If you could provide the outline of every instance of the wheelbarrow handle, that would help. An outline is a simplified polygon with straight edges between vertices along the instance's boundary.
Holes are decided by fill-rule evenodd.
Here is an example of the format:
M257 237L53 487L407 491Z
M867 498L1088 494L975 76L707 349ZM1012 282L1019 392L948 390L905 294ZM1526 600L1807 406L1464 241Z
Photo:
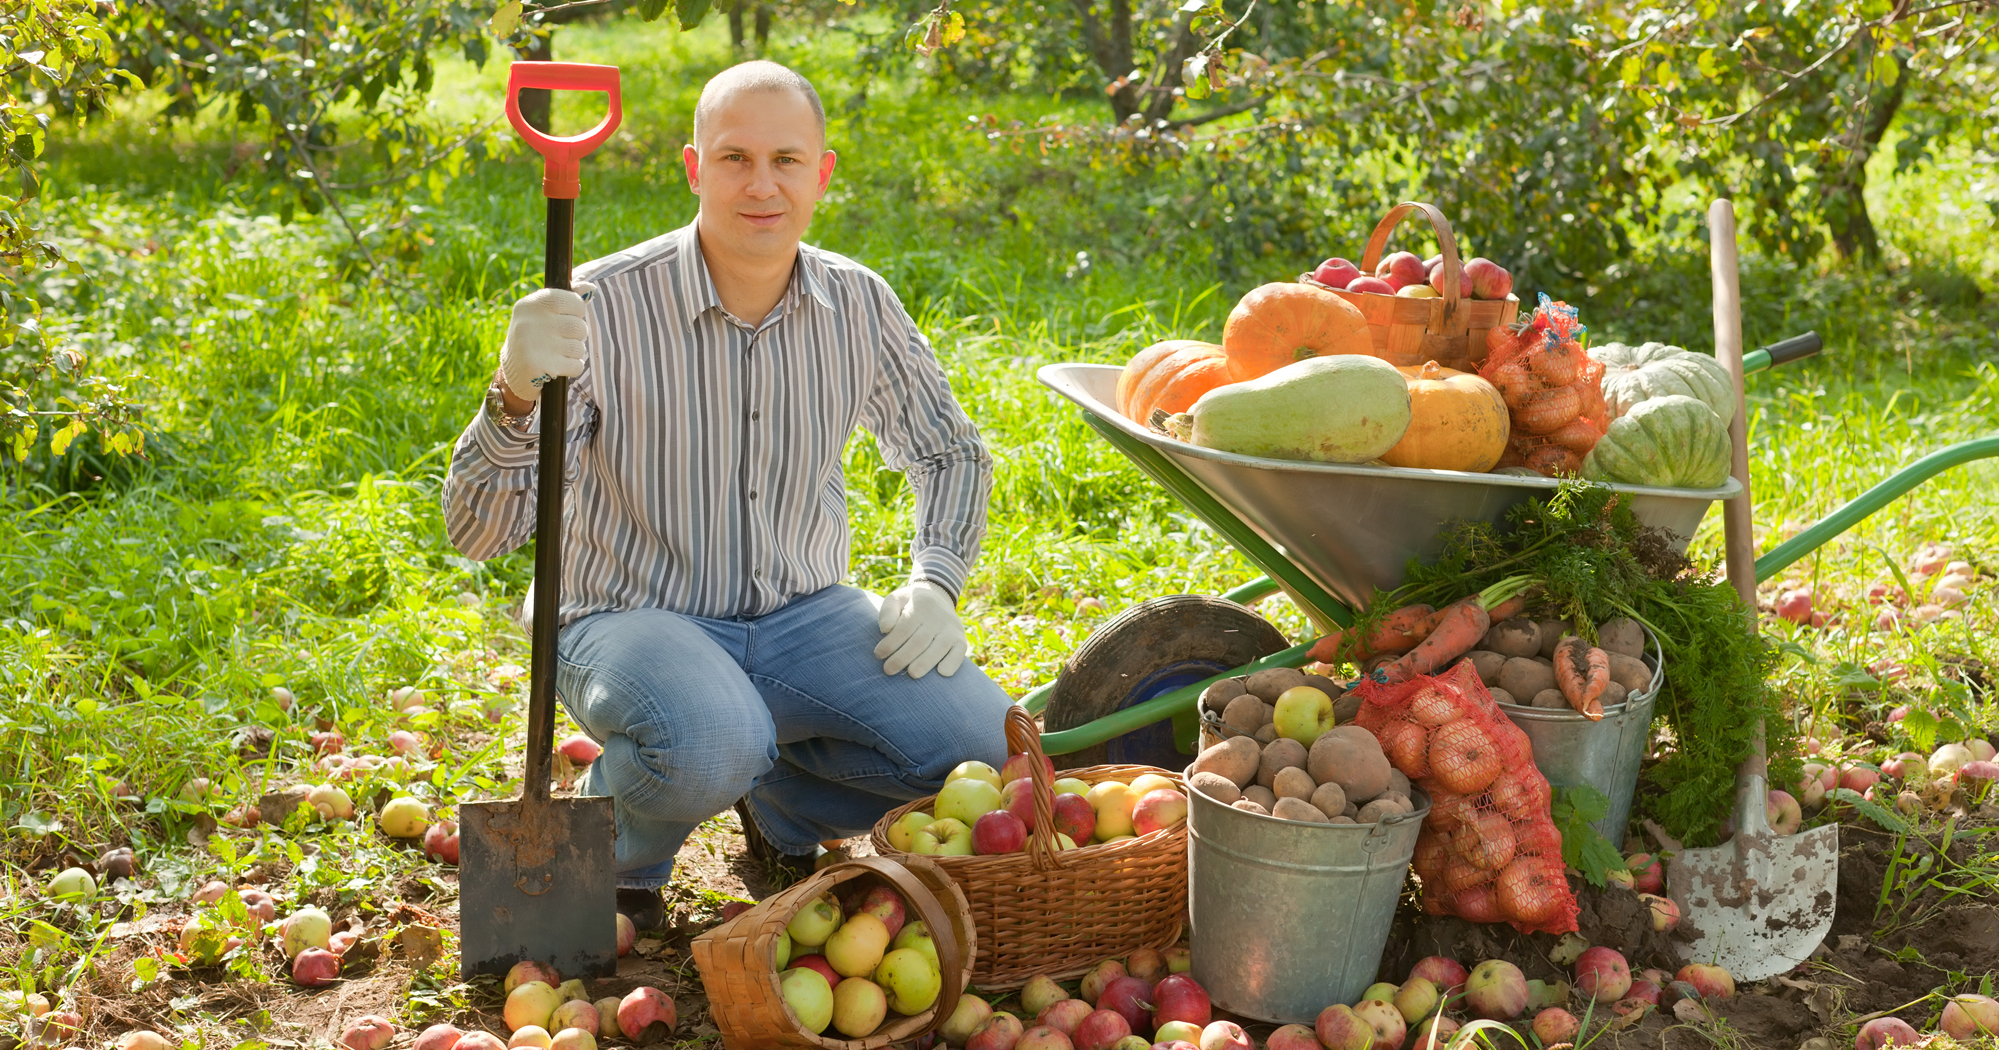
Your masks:
M622 118L619 67L598 64L518 61L510 65L505 104L508 119L519 134L544 160L543 194L550 199L575 199L580 193L580 160L601 145L620 125ZM519 111L519 92L526 88L604 92L609 99L605 117L595 128L575 136L556 136L531 127Z
M1752 373L1818 354L1823 348L1823 341L1815 331L1808 332L1744 354L1743 367L1745 374Z

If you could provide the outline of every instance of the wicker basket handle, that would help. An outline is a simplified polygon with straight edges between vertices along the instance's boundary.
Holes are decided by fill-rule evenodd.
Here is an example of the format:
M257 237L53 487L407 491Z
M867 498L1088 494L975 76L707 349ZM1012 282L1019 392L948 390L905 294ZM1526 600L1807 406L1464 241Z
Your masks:
M1452 228L1440 209L1426 202L1404 202L1389 211L1377 225L1364 248L1360 269L1363 274L1372 274L1378 265L1394 228L1411 212L1420 210L1429 221L1439 240L1444 278L1442 292L1445 310L1445 331L1452 330L1449 321L1460 309L1462 268Z
M933 891L900 863L889 858L872 856L849 860L827 868L860 867L873 872L894 887L916 910L931 932L943 978L930 1022L923 1031L932 1031L950 1018L965 987L967 959L956 928L951 922L949 913Z
M1052 780L1047 768L1048 764L1040 744L1040 731L1031 714L1017 704L1010 707L1005 719L1005 732L1010 753L1026 753L1029 757L1029 774L1032 784L1035 818L1034 828L1030 833L1027 849L1031 862L1037 871L1064 868L1054 828L1052 805L1053 793Z

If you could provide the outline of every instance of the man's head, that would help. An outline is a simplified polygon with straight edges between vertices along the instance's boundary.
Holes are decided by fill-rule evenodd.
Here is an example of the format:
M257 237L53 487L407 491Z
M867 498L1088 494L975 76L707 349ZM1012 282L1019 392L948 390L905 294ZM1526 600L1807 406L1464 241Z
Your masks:
M726 70L707 82L696 106L693 143L682 150L689 186L699 195L703 245L709 252L744 260L790 258L809 223L814 207L828 186L837 157L825 147L824 108L810 82L792 70L770 61L751 61Z

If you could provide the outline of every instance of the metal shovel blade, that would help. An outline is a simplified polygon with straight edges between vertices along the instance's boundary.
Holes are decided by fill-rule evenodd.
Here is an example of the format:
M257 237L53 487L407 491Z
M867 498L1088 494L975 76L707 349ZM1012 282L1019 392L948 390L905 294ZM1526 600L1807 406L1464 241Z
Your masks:
M608 796L471 802L460 806L460 922L462 974L503 974L516 962L532 959L552 965L564 978L613 976L617 967L613 802Z
M1683 908L1682 925L1695 935L1682 954L1688 962L1722 964L1738 982L1761 980L1787 972L1805 961L1824 940L1833 922L1837 892L1838 828L1831 824L1791 836L1776 836L1762 819L1743 821L1760 827L1746 828L1720 847L1683 850L1668 864L1668 895ZM1753 797L1760 801L1768 790L1761 777L1751 777ZM1755 817L1762 817L1762 805L1755 806Z

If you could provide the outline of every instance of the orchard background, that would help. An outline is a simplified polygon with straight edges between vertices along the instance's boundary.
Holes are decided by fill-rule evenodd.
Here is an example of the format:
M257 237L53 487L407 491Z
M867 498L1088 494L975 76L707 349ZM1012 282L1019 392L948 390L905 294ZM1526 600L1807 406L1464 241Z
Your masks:
M1359 247L1390 203L1425 198L1452 217L1463 249L1511 268L1519 290L1573 302L1595 338L1711 347L1703 205L1731 195L1743 215L1745 334L1754 346L1816 328L1826 354L1749 380L1756 518L1766 548L1926 451L1999 430L1999 45L1999 14L1985 2L1398 4L980 0L942 5L676 0L478 8L436 0L158 0L127 4L24 0L0 19L0 827L0 984L84 1002L98 1041L138 1022L178 1030L193 1046L310 1039L329 1010L285 992L282 966L247 950L218 970L186 972L163 958L196 884L257 878L395 929L402 905L448 916L456 893L449 872L379 837L367 823L234 829L217 818L312 777L307 734L334 723L359 750L413 727L435 747L413 773L371 774L356 797L390 786L440 804L516 792L525 638L512 619L531 572L530 549L482 564L458 557L443 539L437 493L450 448L490 377L508 306L541 276L536 170L498 114L507 58L515 54L620 64L626 124L586 171L576 254L587 259L683 224L695 211L677 157L703 80L750 53L793 64L818 84L842 163L809 237L883 273L919 321L998 460L991 533L963 607L978 663L1015 695L1046 679L1101 619L1150 596L1224 590L1256 573L1032 380L1052 360L1113 362L1162 337L1214 337L1237 295ZM1991 690L1999 469L1985 463L1943 475L1792 570L1838 617L1824 630L1766 621L1788 653L1777 680L1808 732L1918 747L1999 727ZM905 571L912 498L864 434L847 451L855 583L891 587ZM1929 540L1951 544L1980 574L1962 617L1876 632L1862 594ZM652 950L667 979L688 981L684 939L753 885L726 816L691 844L672 898L674 932ZM454 963L387 954L367 993L407 1022L490 1007L493 989L457 983ZM132 846L142 871L91 909L51 902L39 887L56 868ZM1923 920L1930 883L1891 874L1866 928L1878 941ZM1999 858L1975 836L1930 873L1966 895L1999 889ZM558 131L595 123L587 103L561 98L549 116ZM401 721L388 696L401 685L425 690L431 710ZM1261 609L1297 641L1308 627L1280 597ZM1719 556L1718 514L1694 550ZM1432 250L1414 228L1397 246Z

